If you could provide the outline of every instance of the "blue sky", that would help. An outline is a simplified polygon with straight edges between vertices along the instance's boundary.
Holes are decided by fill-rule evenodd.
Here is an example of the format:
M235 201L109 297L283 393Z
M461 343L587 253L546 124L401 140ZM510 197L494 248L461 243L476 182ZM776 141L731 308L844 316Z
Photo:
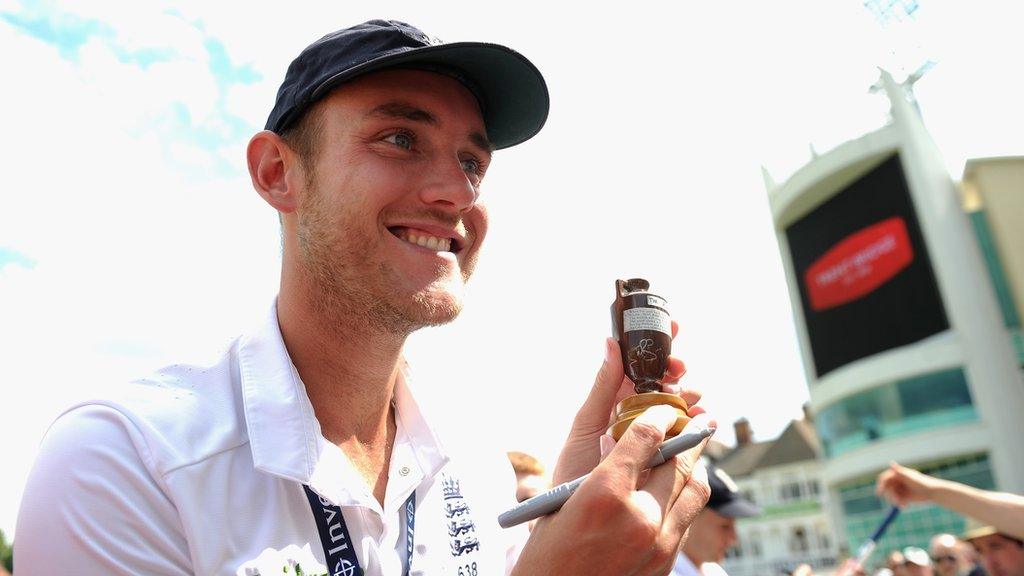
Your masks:
M19 266L26 269L32 269L35 265L35 261L27 256L12 249L0 246L0 270L6 266Z
M233 113L227 105L226 96L233 87L251 85L261 80L262 76L251 64L234 62L228 49L221 40L208 34L201 19L188 19L175 9L166 7L161 13L200 33L208 72L218 90L215 110L204 118L194 118L183 101L169 102L163 112L136 127L140 131L156 131L165 140L192 144L216 158L215 170L195 171L197 176L237 176L240 168L235 160L219 156L225 146L244 141L257 127L252 122ZM121 63L147 71L155 65L184 61L191 56L182 53L172 42L126 42L113 25L99 19L59 8L50 3L24 2L15 8L0 12L0 18L17 31L55 47L60 57L78 66L82 66L80 51L89 44L97 44L108 50ZM164 159L174 163L174 158L168 154Z

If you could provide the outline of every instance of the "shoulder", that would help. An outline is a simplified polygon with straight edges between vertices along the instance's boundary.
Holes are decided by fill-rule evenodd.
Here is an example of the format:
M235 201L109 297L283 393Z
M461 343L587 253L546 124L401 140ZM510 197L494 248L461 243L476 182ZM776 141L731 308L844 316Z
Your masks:
M152 470L153 455L147 450L144 436L115 409L98 404L76 408L58 419L50 429L43 441L25 487L17 523L19 572L22 567L50 573L102 574L113 566L126 567L126 561L134 566L125 572L176 574L187 574L189 562L188 548L165 481Z
M233 346L213 362L206 364L182 364L166 367L148 376L115 388L106 396L79 403L69 408L58 417L47 433L41 449L67 452L98 444L132 449L154 474L163 475L177 468L197 462L211 455L244 444L247 439L243 406L239 390L234 350Z

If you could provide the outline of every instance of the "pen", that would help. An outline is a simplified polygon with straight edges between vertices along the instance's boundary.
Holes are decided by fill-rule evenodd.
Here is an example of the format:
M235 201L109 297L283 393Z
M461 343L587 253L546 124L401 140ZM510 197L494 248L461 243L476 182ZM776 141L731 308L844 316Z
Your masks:
M854 565L848 566L844 566L844 568L850 568L844 573L852 573L856 567L863 567L864 564L876 548L878 542L885 533L888 528L900 513L900 508L896 506L892 506L887 514L883 519L876 529L860 547L857 553L853 558Z
M500 527L508 528L540 517L558 511L589 475L589 473L574 480L563 483L547 491L528 499L499 515L498 520ZM658 450L648 463L648 468L653 468L665 462L680 453L696 446L715 432L715 428L706 428L693 432L685 432L662 443Z

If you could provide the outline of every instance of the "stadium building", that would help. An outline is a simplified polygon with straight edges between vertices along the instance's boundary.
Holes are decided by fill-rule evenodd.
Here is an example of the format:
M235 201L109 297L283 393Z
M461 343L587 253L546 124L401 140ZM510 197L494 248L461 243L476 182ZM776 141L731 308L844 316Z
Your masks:
M1024 437L1024 385L1021 368L1024 357L1019 313L1024 309L1024 159L1002 158L969 161L960 186L952 179L905 86L883 73L882 84L892 104L889 124L815 158L780 185L769 184L769 200L786 275L810 393L811 406L824 460L821 476L833 505L834 523L846 548L854 551L886 514L886 506L874 495L874 479L893 460L934 475L984 488L1024 493L1024 463L1018 442ZM905 510L879 545L882 551L908 545L925 546L931 534L963 531L964 519L934 505Z

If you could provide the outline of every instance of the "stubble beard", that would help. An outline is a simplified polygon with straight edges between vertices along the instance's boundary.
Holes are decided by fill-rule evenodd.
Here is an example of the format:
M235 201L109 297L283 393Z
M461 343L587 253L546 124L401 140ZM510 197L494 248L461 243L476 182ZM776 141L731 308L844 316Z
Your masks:
M307 298L316 317L329 329L347 331L356 328L383 332L402 339L421 327L442 325L454 320L462 309L462 303L459 297L434 298L428 293L418 292L408 295L396 293L392 287L400 285L399 276L387 261L376 262L376 273L364 272L375 264L367 261L367 255L376 253L381 239L355 233L344 239L344 232L359 230L358 215L345 211L337 218L333 218L321 191L310 177L299 219L297 236L300 257L309 281Z

